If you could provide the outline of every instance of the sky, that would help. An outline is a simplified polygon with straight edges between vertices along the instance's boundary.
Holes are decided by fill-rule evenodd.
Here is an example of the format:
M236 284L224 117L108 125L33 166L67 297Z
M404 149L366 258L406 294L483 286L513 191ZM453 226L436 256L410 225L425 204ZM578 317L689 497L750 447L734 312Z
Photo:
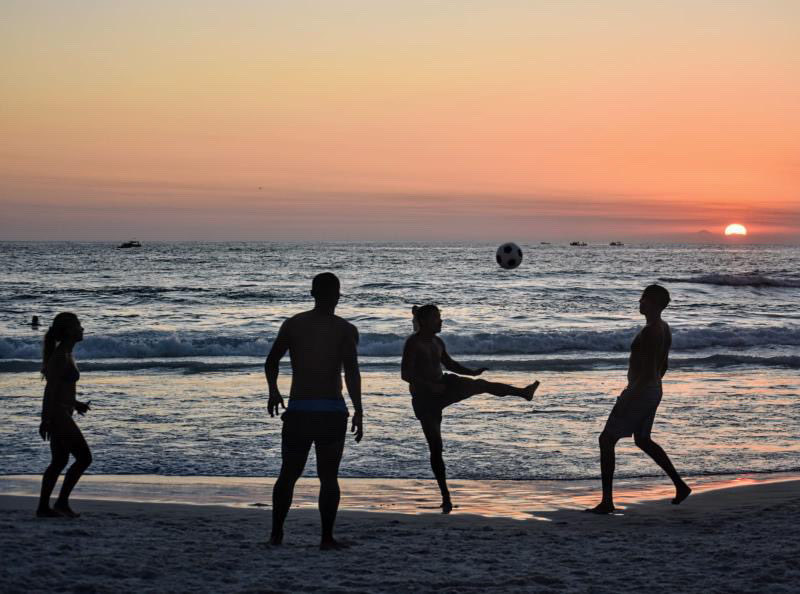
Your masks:
M139 0L135 2L3 0L0 15L0 239L331 240L690 240L709 230L718 239L728 222L746 224L752 240L800 243L800 5L796 0L638 2L470 0L205 1Z

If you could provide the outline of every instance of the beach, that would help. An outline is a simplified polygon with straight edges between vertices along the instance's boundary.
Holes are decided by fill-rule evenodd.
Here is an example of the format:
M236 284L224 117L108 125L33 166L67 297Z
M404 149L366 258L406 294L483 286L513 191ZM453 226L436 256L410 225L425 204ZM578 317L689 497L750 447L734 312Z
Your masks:
M665 498L630 504L613 516L594 516L575 508L534 510L528 520L460 513L449 515L341 511L337 523L337 536L353 544L345 551L322 552L317 549L319 522L315 509L293 509L287 522L285 544L279 548L265 545L270 522L267 508L132 502L76 499L74 506L84 514L77 519L36 520L34 497L0 495L0 545L4 561L0 574L4 592L55 591L104 592L133 591L360 592L796 592L800 573L800 533L795 529L800 506L800 481L794 480L710 490L692 495L682 506L672 506Z

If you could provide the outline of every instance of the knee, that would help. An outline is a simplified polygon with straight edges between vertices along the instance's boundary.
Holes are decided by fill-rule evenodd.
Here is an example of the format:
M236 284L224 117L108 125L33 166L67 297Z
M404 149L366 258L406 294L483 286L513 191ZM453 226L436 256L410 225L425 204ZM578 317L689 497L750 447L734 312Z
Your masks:
M58 474L60 474L68 464L69 456L57 456L59 457L54 457L46 470L48 473L52 472Z
M318 471L318 477L320 482L321 488L326 489L338 489L338 474L334 472L334 473L327 472L319 473Z
M280 470L276 483L287 484L294 485L301 476L302 474L302 469L298 469L294 467L283 465Z
M91 465L93 461L93 457L91 452L88 448L76 458L76 463L85 469L86 469Z
M602 448L609 448L614 447L615 443L618 440L606 432L604 430L598 437L599 446Z

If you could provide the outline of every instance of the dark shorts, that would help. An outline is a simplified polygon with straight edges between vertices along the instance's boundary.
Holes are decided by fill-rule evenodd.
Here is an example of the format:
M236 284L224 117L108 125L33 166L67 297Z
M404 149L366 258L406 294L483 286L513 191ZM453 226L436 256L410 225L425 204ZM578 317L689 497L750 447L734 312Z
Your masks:
M336 412L316 412L294 411L289 410L283 413L282 418L283 423L282 432L282 453L283 457L300 455L307 456L312 444L318 447L343 449L347 431L348 414Z
M617 439L632 436L649 438L657 411L662 395L661 385L647 387L640 393L629 397L627 388L617 401L608 418L603 431Z
M430 420L441 422L443 409L451 405L483 392L484 381L451 374L443 374L443 381L446 389L442 395L428 395L413 397L412 404L415 416L421 421Z

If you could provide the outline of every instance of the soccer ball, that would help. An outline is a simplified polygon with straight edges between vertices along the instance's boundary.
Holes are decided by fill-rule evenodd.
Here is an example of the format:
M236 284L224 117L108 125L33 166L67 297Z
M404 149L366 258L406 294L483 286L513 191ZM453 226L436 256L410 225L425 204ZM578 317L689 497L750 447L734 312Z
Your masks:
M519 266L522 260L522 252L518 245L512 242L509 242L502 245L497 249L496 256L497 263L504 269L513 269Z

